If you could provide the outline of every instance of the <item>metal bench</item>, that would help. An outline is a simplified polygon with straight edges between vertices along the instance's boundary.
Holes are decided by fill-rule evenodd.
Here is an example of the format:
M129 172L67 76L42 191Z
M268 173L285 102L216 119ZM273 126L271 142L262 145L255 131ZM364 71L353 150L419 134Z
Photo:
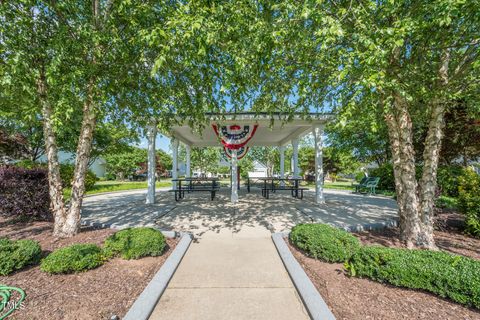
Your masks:
M376 189L378 186L380 179L379 177L369 177L367 181L363 184L359 184L357 188L356 186L356 192L372 194L376 194ZM362 190L364 191L366 192L362 192Z

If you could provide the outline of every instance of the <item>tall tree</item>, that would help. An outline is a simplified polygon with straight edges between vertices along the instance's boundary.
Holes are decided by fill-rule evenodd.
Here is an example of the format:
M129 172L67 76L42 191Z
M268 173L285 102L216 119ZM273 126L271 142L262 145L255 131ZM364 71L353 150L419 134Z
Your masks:
M154 61L158 56L158 48L154 51L148 49L150 42L143 37L152 23L161 21L174 6L170 3L158 3L154 1L135 3L128 1L93 0L86 2L25 0L17 2L2 2L0 6L0 32L2 88L1 95L10 101L12 110L24 110L31 114L41 114L48 165L51 204L54 215L54 233L58 236L70 236L78 232L80 225L80 209L85 189L84 179L90 158L97 120L104 117L126 123L135 127L145 125L153 116L164 128L173 123L176 111L181 110L181 117L204 115L201 108L194 108L204 101L199 98L202 91L193 86L189 86L194 78L200 74L196 68L191 72L182 71L178 64L163 68L162 73L152 74ZM75 118L81 114L81 122L77 140L74 178L70 205L68 210L63 199L58 160L58 128L64 125L62 118Z

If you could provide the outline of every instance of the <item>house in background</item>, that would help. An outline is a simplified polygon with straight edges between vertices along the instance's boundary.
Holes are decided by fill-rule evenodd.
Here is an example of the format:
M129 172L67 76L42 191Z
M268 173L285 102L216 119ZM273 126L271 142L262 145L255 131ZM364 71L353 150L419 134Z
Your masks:
M89 167L89 169L98 177L104 177L106 173L106 160L101 157L98 157ZM75 158L74 154L69 152L59 151L58 154L58 158L60 163L63 163L74 164ZM42 155L39 159L39 162L47 162L47 158L46 155Z
M253 171L249 171L248 174L248 175L250 178L254 178L267 177L267 167L261 163L257 161L254 161L253 165L254 165Z

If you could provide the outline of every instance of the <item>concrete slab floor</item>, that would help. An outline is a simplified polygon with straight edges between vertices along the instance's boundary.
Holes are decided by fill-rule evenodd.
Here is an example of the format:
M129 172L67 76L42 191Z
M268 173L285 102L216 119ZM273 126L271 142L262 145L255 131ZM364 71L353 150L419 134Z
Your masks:
M220 235L210 233L192 243L190 247L151 316L151 320L164 319L309 319L308 314L285 269L270 237L261 236L247 237L240 232L240 236L229 235L225 232ZM252 234L251 229L248 234Z

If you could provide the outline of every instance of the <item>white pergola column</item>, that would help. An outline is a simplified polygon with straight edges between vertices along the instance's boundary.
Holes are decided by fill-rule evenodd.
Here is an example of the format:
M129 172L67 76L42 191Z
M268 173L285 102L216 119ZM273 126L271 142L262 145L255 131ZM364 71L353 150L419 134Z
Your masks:
M179 142L177 139L173 138L171 139L172 151L172 180L178 179L178 152ZM177 183L175 180L172 184L174 189L176 189Z
M155 203L155 188L156 176L155 178L156 164L155 147L157 131L156 123L154 122L147 127L148 152L148 158L147 171L148 179L147 181L148 187L146 199L146 204L151 204Z
M323 154L322 145L323 125L315 125L313 128L314 141L315 145L315 197L316 203L320 204L324 204L323 185Z
M293 177L295 178L299 178L299 173L298 154L299 139L294 139L293 141L292 139L293 155Z
M232 150L231 164L232 168L231 172L232 176L231 191L231 202L235 204L236 203L238 202L238 185L237 164L237 150Z
M186 177L189 178L191 177L191 149L190 145L186 145Z
M283 146L279 146L280 162L280 178L282 178L283 180L285 173L284 167L285 163L285 147Z

